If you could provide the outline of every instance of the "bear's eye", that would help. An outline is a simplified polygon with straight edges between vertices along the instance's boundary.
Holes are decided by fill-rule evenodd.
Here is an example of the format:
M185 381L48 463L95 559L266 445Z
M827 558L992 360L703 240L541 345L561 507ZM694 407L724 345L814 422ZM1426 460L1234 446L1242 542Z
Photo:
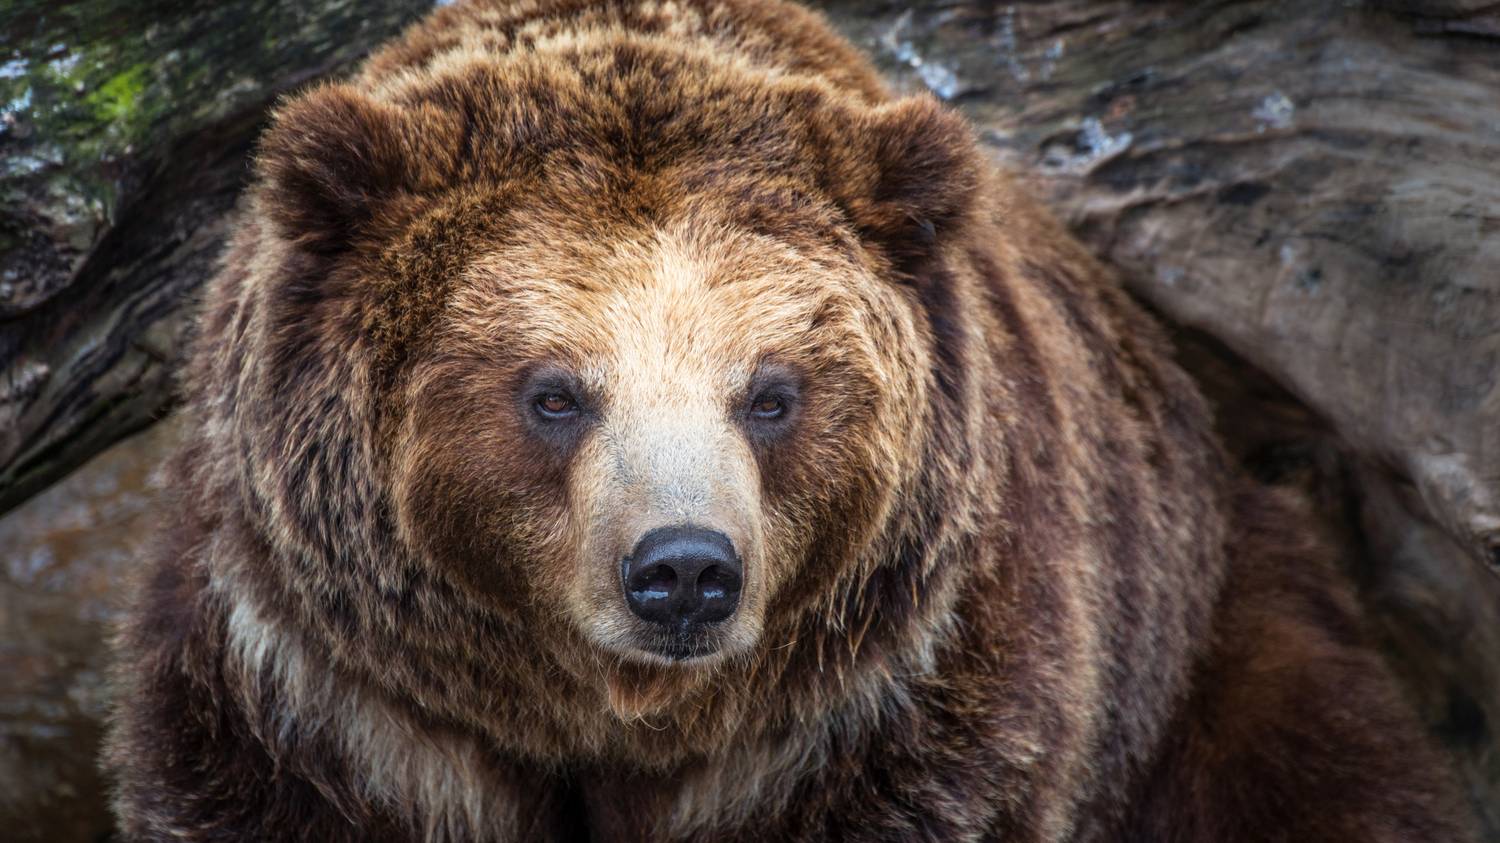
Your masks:
M575 415L578 411L577 403L573 398L565 393L556 391L544 393L537 398L534 405L538 413L544 417L556 419L569 417Z
M786 403L781 396L773 394L761 394L755 398L750 409L751 416L757 419L771 420L781 418L786 413Z

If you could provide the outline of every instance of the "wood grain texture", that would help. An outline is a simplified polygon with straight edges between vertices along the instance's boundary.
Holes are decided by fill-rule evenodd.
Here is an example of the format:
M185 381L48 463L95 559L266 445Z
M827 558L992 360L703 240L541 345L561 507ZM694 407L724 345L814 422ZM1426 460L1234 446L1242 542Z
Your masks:
M6 49L0 72L0 512L11 508L108 445L152 422L172 400L171 371L183 345L193 293L211 272L227 233L227 217L248 173L246 161L268 108L280 95L346 66L432 6L418 0L297 3L269 0L235 3L99 0L48 3L20 0L0 4L0 34Z

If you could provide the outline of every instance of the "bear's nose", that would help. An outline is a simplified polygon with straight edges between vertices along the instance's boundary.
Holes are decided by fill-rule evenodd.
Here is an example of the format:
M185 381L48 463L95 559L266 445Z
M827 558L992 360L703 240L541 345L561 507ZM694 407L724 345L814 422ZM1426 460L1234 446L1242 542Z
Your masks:
M633 613L649 622L672 626L682 626L723 620L734 612L738 604L742 583L741 566L730 540L720 532L688 526L674 526L651 530L641 539L622 567L622 578L627 601Z

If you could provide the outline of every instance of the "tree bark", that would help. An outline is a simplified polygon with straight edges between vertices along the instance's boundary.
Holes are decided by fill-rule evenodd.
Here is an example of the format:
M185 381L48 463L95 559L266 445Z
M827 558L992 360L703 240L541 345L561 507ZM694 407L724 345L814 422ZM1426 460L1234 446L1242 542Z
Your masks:
M0 0L4 51L0 58L0 512L4 512L111 443L155 420L171 400L171 366L182 350L193 292L211 273L226 234L227 216L243 183L253 141L275 97L350 63L432 7L428 0L185 2L174 0Z

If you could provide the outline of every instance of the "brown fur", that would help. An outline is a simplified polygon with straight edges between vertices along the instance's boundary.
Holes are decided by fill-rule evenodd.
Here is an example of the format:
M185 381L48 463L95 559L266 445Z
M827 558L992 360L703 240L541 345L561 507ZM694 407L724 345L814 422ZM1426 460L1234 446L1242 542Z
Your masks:
M121 637L118 701L109 753L122 825L129 839L732 840L1465 840L1449 782L1359 631L1350 599L1292 505L1235 478L1212 435L1209 414L1156 328L1057 224L986 165L961 119L927 99L892 100L870 66L814 16L780 1L474 2L444 8L370 60L359 77L290 100L264 140L246 219L207 298L187 390L197 435L178 461L180 512ZM697 659L679 663L652 655L620 601L616 562L646 528L687 517L731 535L747 567L743 606ZM523 391L538 376L566 378L587 404L586 422L563 433L528 422ZM794 412L775 434L747 426L739 410L767 377L794 383Z

